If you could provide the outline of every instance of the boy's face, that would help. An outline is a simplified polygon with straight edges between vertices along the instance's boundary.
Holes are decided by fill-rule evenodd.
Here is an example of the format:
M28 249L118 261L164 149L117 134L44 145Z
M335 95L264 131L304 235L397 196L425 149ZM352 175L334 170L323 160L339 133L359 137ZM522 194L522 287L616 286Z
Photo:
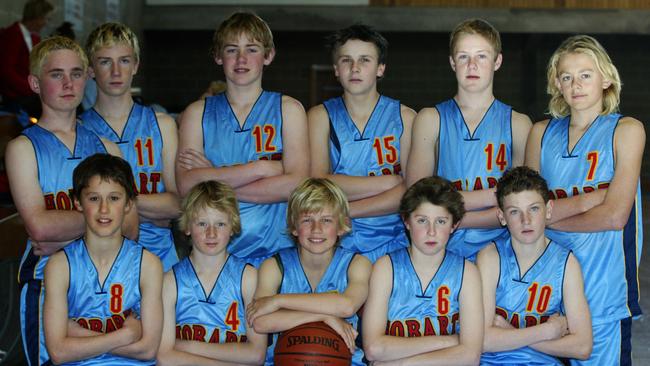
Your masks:
M432 256L440 253L444 253L449 238L457 226L453 224L453 216L445 207L434 205L428 202L423 202L409 216L405 221L405 225L410 234L412 249L417 251L425 255Z
M223 252L230 240L232 235L232 227L230 217L225 213L219 210L209 207L205 207L197 211L190 223L190 227L186 230L185 234L191 237L193 249L204 255L215 255Z
M92 234L96 237L100 237L104 238L116 236L121 236L121 228L124 217L132 207L132 201L128 199L126 192L123 186L118 183L111 180L102 180L100 176L96 175L91 178L86 188L82 189L80 200L75 200L75 204L78 210L83 213L86 222L87 230L87 234Z
M596 113L600 113L602 109L602 105L603 91L611 85L610 81L605 79L602 75L591 57L582 53L569 53L562 56L558 62L557 71L556 86L561 92L566 102L572 110L581 111L594 109Z
M302 213L298 218L296 229L291 233L296 237L301 248L313 254L320 254L325 253L333 249L337 242L339 236L345 233L339 226L339 214L330 207L326 207L318 212L314 212Z
M383 76L385 69L385 65L378 62L378 51L376 47L373 43L355 39L351 39L346 42L338 49L334 66L335 74L345 91L351 94L364 94L370 91L376 90L376 85L377 79Z
M493 46L484 37L474 34L467 34L461 36L456 44L454 53L450 58L451 67L455 71L457 80L459 87L471 92L475 92L482 91L492 86L493 80L494 72L500 68L502 60L502 54L496 55Z
M124 43L118 43L112 46L100 48L95 52L91 61L90 76L95 78L99 90L103 93L112 96L121 96L130 91L132 80L138 69L138 65L132 47Z
M87 74L84 70L82 61L75 51L65 49L63 50L56 50L49 53L42 65L40 75L28 75L28 81L31 89L39 95L45 109L49 108L56 111L67 112L74 111L80 103L83 95Z
M223 66L224 73L228 82L238 86L247 86L261 81L264 66L269 65L272 61L276 51L273 49L265 56L264 46L258 41L254 41L246 34L241 32L237 37L233 37L226 42L223 47L215 58L216 63Z
M545 203L543 197L536 191L528 190L520 192L508 194L503 199L503 210L499 209L497 212L498 217L502 225L507 225L513 241L524 244L535 244L540 238L544 238L544 231L546 224L546 220L551 218L552 201Z

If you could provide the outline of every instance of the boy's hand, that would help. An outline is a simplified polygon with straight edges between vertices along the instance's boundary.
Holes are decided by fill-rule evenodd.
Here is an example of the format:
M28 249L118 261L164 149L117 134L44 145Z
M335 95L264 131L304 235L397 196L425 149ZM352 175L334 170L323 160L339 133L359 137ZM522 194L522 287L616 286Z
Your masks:
M284 174L284 169L282 161L267 160L258 160L250 162L255 168L255 169L260 171L262 176L267 177L271 177L278 176Z
M66 245L71 241L59 242L53 242L37 241L30 239L33 250L33 254L37 256L48 256L53 254Z
M249 327L252 327L254 321L257 317L272 313L280 309L276 296L267 296L265 297L261 297L252 301L246 309L246 316L248 323Z
M333 316L327 316L323 321L341 336L352 354L355 350L355 340L358 334L357 330L353 328L351 324L344 320L340 318Z
M177 157L177 161L182 168L188 170L199 168L209 168L213 167L210 161L206 158L204 154L196 150L192 149L186 149L179 152Z
M567 320L565 316L560 315L559 313L555 313L549 317L545 324L547 329L548 329L547 340L557 339L562 337L569 333Z
M133 343L139 340L142 336L142 332L141 321L137 319L136 315L132 313L128 316L126 318L123 324L122 328L126 333L130 340L127 344Z
M505 329L510 329L514 328L510 322L509 322L504 318L500 315L495 315L493 325L498 328Z

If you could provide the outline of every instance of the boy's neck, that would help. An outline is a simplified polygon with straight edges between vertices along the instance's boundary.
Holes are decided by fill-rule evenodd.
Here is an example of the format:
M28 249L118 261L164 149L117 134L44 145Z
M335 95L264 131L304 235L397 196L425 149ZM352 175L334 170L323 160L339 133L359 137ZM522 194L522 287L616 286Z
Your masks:
M541 235L539 239L534 242L536 243L527 244L519 243L513 238L511 238L511 243L518 262L523 275L538 259L545 251L550 241L545 235Z
M98 95L96 103L93 107L103 118L118 119L126 119L131 110L134 103L130 91L120 96L110 96L98 91Z
M221 252L216 255L211 256L200 254L197 249L193 249L190 254L190 259L196 271L202 272L209 271L220 271L223 266L229 255L225 249Z
M592 108L588 110L579 111L571 110L570 121L570 125L573 127L586 128L593 123L600 113L600 108Z
M306 269L317 270L327 268L331 262L335 251L337 247L332 247L329 251L319 254L315 254L301 248L298 249L299 256L302 266Z
M491 105L495 98L492 91L492 88L487 88L486 90L479 92L468 92L460 88L459 88L454 98L456 102L461 108L466 109L477 109L482 110L487 109Z
M66 132L75 131L76 121L76 110L66 111L59 111L53 110L47 107L48 106L43 106L43 111L41 117L39 118L38 125L50 131L61 131Z
M226 95L230 104L233 105L250 105L256 102L259 97L263 91L261 85L259 85L240 87L236 86L229 83L226 90Z
M353 112L364 113L371 113L375 107L380 95L376 89L368 93L364 94L359 94L355 95L344 92L343 97L342 97L344 101L349 113L355 113Z
M93 259L102 261L105 260L112 260L122 245L124 239L119 230L113 235L109 237L99 237L95 235L88 229L84 236L84 240L88 251Z

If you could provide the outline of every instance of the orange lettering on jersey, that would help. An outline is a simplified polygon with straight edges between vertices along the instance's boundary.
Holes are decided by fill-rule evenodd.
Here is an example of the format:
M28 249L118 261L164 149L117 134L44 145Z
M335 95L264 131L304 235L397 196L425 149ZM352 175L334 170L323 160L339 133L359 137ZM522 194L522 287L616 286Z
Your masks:
M421 336L420 329L420 324L416 319L405 320L406 327L408 332L408 337L419 337Z

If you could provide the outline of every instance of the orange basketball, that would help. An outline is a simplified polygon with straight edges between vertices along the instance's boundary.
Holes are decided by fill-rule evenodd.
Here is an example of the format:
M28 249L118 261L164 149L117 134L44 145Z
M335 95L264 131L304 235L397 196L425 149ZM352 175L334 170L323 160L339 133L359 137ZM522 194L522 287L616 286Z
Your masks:
M351 363L351 354L343 339L331 328L323 322L314 322L300 325L284 332L279 336L276 344L274 358L274 364L280 366L349 366Z

